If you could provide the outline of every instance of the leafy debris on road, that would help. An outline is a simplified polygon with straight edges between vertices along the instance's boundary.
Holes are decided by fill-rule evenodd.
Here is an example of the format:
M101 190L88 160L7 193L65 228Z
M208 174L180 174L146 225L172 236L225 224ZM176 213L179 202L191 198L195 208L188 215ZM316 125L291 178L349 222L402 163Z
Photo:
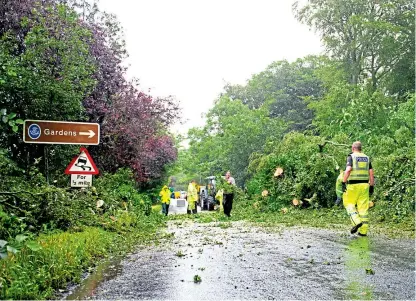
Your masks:
M195 275L193 279L194 279L194 283L200 283L202 280L200 276L199 275Z

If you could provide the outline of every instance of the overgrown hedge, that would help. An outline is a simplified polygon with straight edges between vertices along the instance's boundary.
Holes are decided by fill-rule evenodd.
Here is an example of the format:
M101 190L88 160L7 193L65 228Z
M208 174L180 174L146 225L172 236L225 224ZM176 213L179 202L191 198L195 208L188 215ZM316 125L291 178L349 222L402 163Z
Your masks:
M260 195L263 190L268 190L269 196L264 199L264 204L269 209L273 211L278 210L282 207L289 205L294 198L301 200L313 198L315 193L316 197L315 206L329 207L333 203L335 195L334 187L336 178L339 172L337 169L339 167L338 160L342 151L331 145L319 148L324 142L320 137L312 136L307 136L300 133L294 132L287 135L269 155L259 157L257 160L252 160L250 169L254 177L248 182L247 188L250 195ZM274 174L277 167L283 168L284 174L279 177L275 177Z
M88 267L94 266L100 258L105 257L112 253L125 250L134 244L154 237L155 231L162 222L162 216L151 212L151 198L146 194L138 192L132 171L127 169L120 169L114 174L104 174L95 179L94 187L86 189L73 189L62 186L70 184L63 179L48 186L46 179L38 170L36 164L28 170L21 170L8 156L7 152L0 150L0 256L0 299L44 299L53 297L56 289L63 288L70 282L78 282L83 271Z
M106 257L110 254L126 251L138 242L154 239L154 233L161 221L160 215L154 213L150 216L141 216L124 211L119 213L111 220L106 221L106 229L112 231L106 231L102 228L92 227L83 228L82 232L62 232L54 234L42 234L35 240L42 248L34 251L25 246L17 254L10 254L7 258L0 261L0 299L46 299L53 298L57 289L65 289L69 282L79 283L83 272L89 267L95 266L100 259Z
M8 239L24 232L36 233L42 231L58 229L65 230L87 226L102 226L102 220L108 217L116 215L117 211L121 209L139 214L149 215L151 211L151 200L148 195L139 193L135 186L135 182L131 170L121 169L115 174L104 174L95 180L94 187L87 189L72 189L68 187L58 187L54 185L48 185L44 176L37 170L36 165L27 171L18 168L7 156L3 150L0 154L0 209L0 239Z
M347 138L339 137L329 143L319 137L294 132L286 135L284 139L267 155L262 155L252 159L249 168L252 174L252 178L247 185L248 192L251 197L259 201L259 205L265 210L276 211L291 205L293 199L303 200L305 205L316 207L332 207L336 198L335 189L335 181L339 173L338 168L345 168L346 155L350 152ZM407 147L399 148L384 148L379 145L384 142L380 141L375 145L369 146L363 151L371 156L376 178L375 195L371 198L377 205L377 211L380 219L388 219L398 221L414 213L415 208L414 165L414 146L410 142ZM280 167L284 169L283 177L274 177L275 167ZM268 190L269 194L267 197L260 197L263 190Z

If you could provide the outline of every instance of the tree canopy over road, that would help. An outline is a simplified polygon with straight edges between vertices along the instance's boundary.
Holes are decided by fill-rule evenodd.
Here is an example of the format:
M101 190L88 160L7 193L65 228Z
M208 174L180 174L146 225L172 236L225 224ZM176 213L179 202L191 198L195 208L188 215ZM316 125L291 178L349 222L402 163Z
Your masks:
M385 214L398 219L414 211L414 162L415 50L415 3L408 0L376 1L363 1L313 0L302 6L296 2L293 7L294 13L298 20L308 25L319 34L326 50L326 55L300 58L294 62L282 61L273 62L263 71L252 76L245 85L227 84L212 109L208 112L206 126L189 130L189 149L179 151L177 174L180 180L210 176L231 170L240 186L246 187L252 197L258 196L265 189L272 193L267 198L261 200L265 209L277 210L290 204L292 199L309 199L316 195L316 206L332 206L335 195L333 185L338 174L337 167L345 168L345 158L353 141L360 140L364 146L364 150L373 160L377 181L375 199L386 206ZM273 178L274 170L280 166L286 171L284 179Z

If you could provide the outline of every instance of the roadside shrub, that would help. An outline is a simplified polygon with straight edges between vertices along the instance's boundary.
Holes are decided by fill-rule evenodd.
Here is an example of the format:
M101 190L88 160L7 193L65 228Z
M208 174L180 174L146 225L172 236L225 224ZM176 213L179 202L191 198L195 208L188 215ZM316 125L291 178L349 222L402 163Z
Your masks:
M96 221L94 209L97 197L90 189L78 190L73 190L69 188L59 188L51 185L47 185L43 176L38 172L36 168L32 168L29 172L30 179L26 180L25 172L15 177L5 177L0 193L2 208L0 211L0 232L3 238L8 235L12 236L20 233L24 231L39 231L49 229L68 229L75 226L84 225L95 225Z
M262 156L257 155L253 157L249 167L252 177L247 186L248 193L254 198L258 197L263 190L268 190L269 194L268 198L261 198L262 207L274 211L291 204L293 198L303 201L303 205L315 207L331 207L336 197L335 192L335 182L338 175L337 166L344 169L346 157L350 151L351 138L343 134L339 134L332 139L334 143L326 143L322 138L298 133L289 133L284 138L270 153ZM414 139L411 126L412 122L410 115L414 117L414 100L411 106L412 97L408 102L401 104L403 108L393 115L386 127L386 134L389 128L393 128L394 136L379 136L379 139L367 137L367 141L363 141L364 151L371 158L376 179L375 194L371 199L377 204L374 212L379 220L392 220L398 222L413 214L415 209L415 159ZM278 166L284 169L283 175L279 177L274 177L274 171Z
M294 132L286 135L284 139L276 147L270 154L259 157L252 161L250 165L251 173L254 175L247 185L248 193L252 196L260 195L263 190L268 190L269 196L263 199L267 204L268 209L274 211L278 210L282 207L290 205L294 197L303 201L307 204L316 207L327 207L331 205L336 197L334 188L335 180L338 175L337 167L339 166L336 158L340 151L329 145L320 147L324 143L320 137L310 136ZM277 177L274 174L277 167L281 167L284 171L282 175Z
M85 226L102 226L101 216L109 217L117 215L119 210L125 210L141 216L151 214L151 199L144 193L139 193L136 188L136 184L131 170L121 169L114 174L104 174L95 180L95 186L87 189L75 189L68 187L62 188L47 184L45 177L41 174L35 165L26 171L19 168L7 155L6 151L0 151L0 158L0 206L0 239L7 239L26 232L50 231L56 229L64 230L81 228Z
M24 217L19 217L12 213L13 214L8 214L8 213L4 211L2 206L0 206L0 239L8 238L9 237L13 237L20 233L24 232L27 228L27 225L24 220Z
M402 156L390 155L377 160L375 164L377 168L377 176L374 199L378 204L378 208L380 219L391 219L394 221L398 221L407 216L414 214L415 208L415 194L414 159L413 159L406 155Z
M120 207L126 209L128 208L138 213L143 213L150 215L152 202L149 196L145 193L139 193L132 170L126 169L120 169L114 174L105 174L97 179L95 185L98 197L104 201L105 207L109 210L116 210Z

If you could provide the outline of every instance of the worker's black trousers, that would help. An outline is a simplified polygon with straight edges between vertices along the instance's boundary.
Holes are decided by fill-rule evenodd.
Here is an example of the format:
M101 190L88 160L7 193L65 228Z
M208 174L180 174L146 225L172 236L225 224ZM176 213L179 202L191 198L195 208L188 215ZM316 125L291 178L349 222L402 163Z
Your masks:
M163 203L162 204L162 213L166 216L168 215L169 209L169 204Z
M230 213L232 209L232 204L234 196L234 194L224 194L223 202L224 214L229 217L230 217Z

